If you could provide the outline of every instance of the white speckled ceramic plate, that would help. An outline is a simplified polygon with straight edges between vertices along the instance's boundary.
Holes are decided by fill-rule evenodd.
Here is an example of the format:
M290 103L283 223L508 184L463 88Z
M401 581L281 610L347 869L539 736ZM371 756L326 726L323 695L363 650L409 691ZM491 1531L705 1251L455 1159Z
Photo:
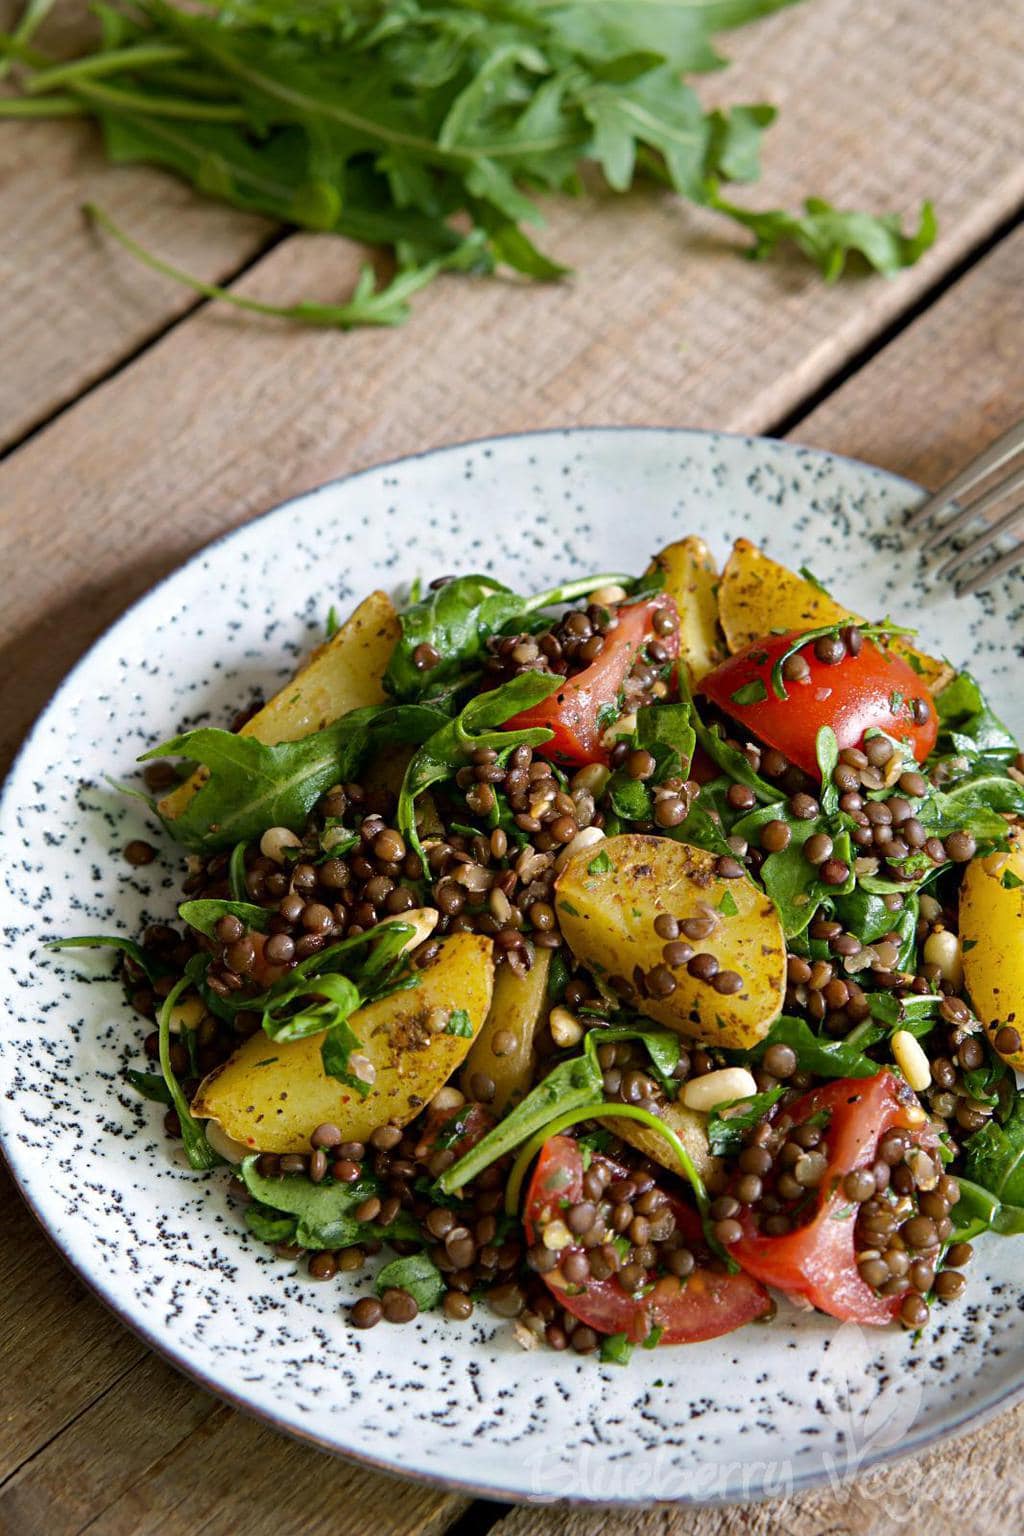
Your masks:
M186 722L225 721L253 687L272 687L319 636L331 603L343 610L377 584L395 588L417 575L485 568L524 591L591 569L642 569L650 552L682 532L701 532L722 556L736 535L748 535L791 564L806 563L863 612L917 619L928 647L971 664L1013 725L1024 727L1021 578L972 603L923 587L901 534L903 515L920 494L911 484L856 463L773 442L669 431L587 430L528 435L444 449L329 484L249 524L199 555L130 610L75 669L38 724L8 782L3 808L2 920L9 958L0 1044L0 1131L14 1174L46 1229L86 1282L144 1339L210 1388L285 1430L384 1468L497 1497L631 1503L744 1499L843 1477L922 1446L1003 1405L1021 1390L1024 1296L1019 1250L1009 1241L981 1240L965 1301L941 1311L920 1343L897 1330L868 1334L783 1307L774 1323L696 1346L636 1353L628 1370L543 1350L525 1354L482 1307L467 1326L427 1315L409 1327L350 1332L341 1311L354 1286L314 1284L247 1237L220 1177L189 1173L162 1135L160 1111L125 1090L120 1072L139 1057L144 1025L121 1001L108 954L46 955L43 940L72 932L136 931L142 921L172 915L180 858L171 846L147 869L131 870L118 853L130 837L154 835L145 807L108 789L103 776L130 777L136 755Z

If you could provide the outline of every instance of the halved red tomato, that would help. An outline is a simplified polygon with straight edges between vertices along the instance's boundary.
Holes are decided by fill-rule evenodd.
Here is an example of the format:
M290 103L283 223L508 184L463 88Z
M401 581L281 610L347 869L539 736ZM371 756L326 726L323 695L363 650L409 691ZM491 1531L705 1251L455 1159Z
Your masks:
M675 603L669 596L659 595L650 600L620 607L617 626L606 635L603 653L588 667L570 678L553 695L506 722L506 729L545 727L553 730L553 738L535 751L556 762L574 765L607 761L609 753L600 743L606 726L598 720L604 711L616 708L620 690L639 653L656 636L670 657L678 656L678 626L666 635L657 635L653 622L656 613L667 609L676 615Z
M749 1275L710 1268L710 1257L704 1245L699 1217L691 1208L670 1196L673 1212L687 1245L699 1260L698 1267L683 1282L671 1275L650 1276L651 1290L639 1298L626 1292L614 1276L602 1281L590 1279L582 1289L570 1288L558 1269L542 1277L562 1307L597 1332L609 1335L623 1333L632 1343L642 1343L656 1327L661 1329L659 1344L694 1342L723 1335L770 1312L772 1303L761 1285ZM583 1198L583 1159L580 1147L574 1139L559 1134L550 1138L542 1149L527 1195L524 1222L528 1243L539 1241L546 1225L562 1217L565 1209Z
M772 1237L758 1234L749 1210L739 1218L745 1235L729 1249L746 1271L764 1283L802 1297L830 1316L863 1324L887 1324L898 1313L903 1297L880 1296L860 1277L855 1258L856 1207L843 1192L842 1181L848 1172L874 1164L880 1139L893 1127L909 1128L919 1146L934 1146L936 1137L929 1127L918 1127L911 1113L917 1100L892 1073L883 1071L871 1079L839 1079L808 1092L785 1109L794 1126L821 1112L828 1120L821 1147L828 1159L827 1173L819 1188L815 1212L806 1224L786 1235Z
M704 676L699 690L723 712L742 724L755 736L815 777L818 771L815 748L818 731L826 725L834 731L840 748L860 747L867 729L878 729L909 744L917 761L924 761L935 744L939 721L931 694L907 661L865 640L859 652L831 665L817 658L811 641L798 652L808 666L805 677L784 681L785 698L779 698L772 681L775 664L791 649L800 631L760 638Z

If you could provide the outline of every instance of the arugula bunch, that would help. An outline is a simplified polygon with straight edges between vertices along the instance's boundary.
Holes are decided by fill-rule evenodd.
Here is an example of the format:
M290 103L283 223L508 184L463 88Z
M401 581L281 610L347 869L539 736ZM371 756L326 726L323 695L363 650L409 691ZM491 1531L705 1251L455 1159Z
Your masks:
M56 63L32 44L49 0L33 0L15 34L0 38L0 63L17 62L24 93L0 100L0 115L20 117L87 115L98 121L112 162L159 164L191 182L204 194L294 227L331 232L390 249L398 270L380 287L368 266L347 301L268 305L197 280L148 254L95 208L92 214L142 260L204 294L249 310L326 326L391 325L406 319L410 297L444 270L487 273L503 266L536 280L558 279L567 269L536 247L526 228L543 223L537 194L582 192L581 167L594 161L607 187L622 194L644 177L719 213L753 234L755 258L789 242L834 281L852 253L886 275L913 263L935 239L935 216L926 202L915 232L904 233L898 216L845 211L809 198L801 212L748 210L722 195L724 186L758 179L761 136L776 114L764 103L706 112L684 76L721 67L712 36L785 7L794 0L521 0L401 0L208 0L203 9L163 0L114 0L97 8L102 32L93 51L70 63Z

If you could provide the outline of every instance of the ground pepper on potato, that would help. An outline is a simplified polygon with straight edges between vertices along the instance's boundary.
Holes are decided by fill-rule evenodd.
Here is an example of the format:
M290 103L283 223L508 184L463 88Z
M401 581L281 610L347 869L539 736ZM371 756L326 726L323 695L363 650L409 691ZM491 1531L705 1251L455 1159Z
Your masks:
M663 551L640 580L608 576L523 599L489 577L438 578L398 613L383 592L369 597L276 698L233 721L252 767L239 775L218 731L189 732L169 745L191 763L185 780L159 757L144 770L165 829L188 849L178 923L153 923L122 956L122 976L154 1071L129 1074L133 1087L164 1104L166 1126L196 1168L226 1162L250 1232L320 1283L342 1285L351 1326L405 1325L433 1308L457 1326L485 1305L528 1349L540 1343L624 1364L633 1348L712 1337L773 1313L770 1286L841 1318L921 1329L933 1308L959 1298L978 1235L1024 1231L1024 1115L1013 1069L1024 1066L1024 757L971 678L920 651L890 619L872 625L741 539L720 578L705 544L689 537ZM140 869L160 856L147 836L126 844L125 861ZM351 1297L351 1279L373 1268L375 1293Z

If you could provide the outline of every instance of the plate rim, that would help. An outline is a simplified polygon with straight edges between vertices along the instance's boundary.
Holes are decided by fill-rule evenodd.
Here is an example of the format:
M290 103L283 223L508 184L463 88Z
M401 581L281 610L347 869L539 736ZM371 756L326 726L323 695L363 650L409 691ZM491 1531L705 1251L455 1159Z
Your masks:
M857 471L905 488L920 499L929 494L917 481L847 454L762 434L697 427L600 423L518 430L455 440L382 460L314 484L254 514L202 544L133 599L92 641L71 667L31 723L0 785L0 813L5 812L14 780L38 733L98 648L164 587L245 531L310 498L399 466L498 443L621 436L717 440L765 448L773 453L849 465ZM286 1421L226 1387L135 1316L90 1273L50 1226L24 1183L0 1121L0 1152L19 1194L46 1240L95 1299L148 1348L207 1393L290 1439L378 1472L442 1491L513 1505L643 1510L660 1506L698 1509L762 1503L779 1496L754 1488L739 1501L731 1495L604 1499L583 1494L539 1495L475 1480L461 1480L426 1470L405 1468L369 1452L339 1445L336 1439ZM1017 1382L978 1408L967 1407L955 1420L933 1431L924 1420L919 1434L866 1456L852 1473L837 1480L841 1486L982 1426L1024 1398L1024 1366ZM786 1497L829 1485L830 1475L824 1468L794 1475L785 1492Z

